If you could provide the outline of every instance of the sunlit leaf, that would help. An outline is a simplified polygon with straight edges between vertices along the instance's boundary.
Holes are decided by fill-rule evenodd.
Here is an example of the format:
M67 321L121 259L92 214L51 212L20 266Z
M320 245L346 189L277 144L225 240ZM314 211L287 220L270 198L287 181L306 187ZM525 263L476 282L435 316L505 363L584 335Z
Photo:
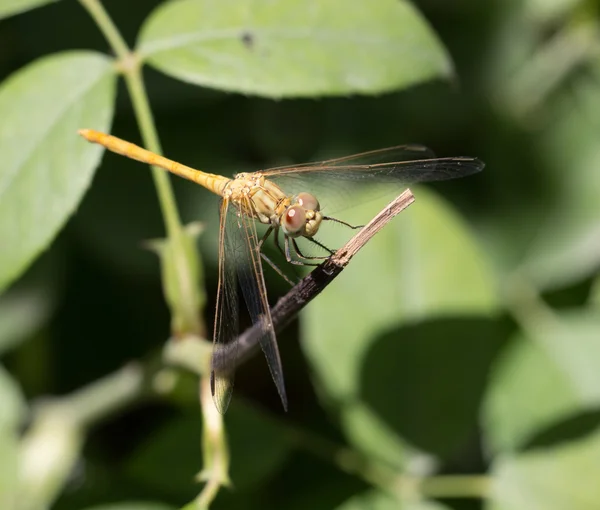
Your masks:
M434 194L420 189L415 192L416 202L376 236L352 261L340 276L305 311L302 324L303 348L327 397L342 406L342 418L350 440L372 455L382 456L393 465L404 464L408 457L397 436L368 405L361 404L365 359L380 334L394 326L408 325L429 319L467 315L490 314L496 306L493 282L485 261L463 222L452 209ZM377 212L376 204L368 204L344 215L344 219L354 224L364 222ZM348 231L340 227L325 240L329 246L341 246ZM363 433L369 424L376 424L377 435Z
M138 49L144 59L159 70L187 82L231 91L275 97L280 97L382 92L401 88L451 73L451 64L443 47L424 19L409 2L382 0L354 4L352 10L344 0L324 0L307 5L303 2L247 0L177 0L163 4L150 16L142 30Z
M520 333L499 361L492 379L486 400L483 417L487 445L493 451L513 450L521 446L536 433L570 415L586 409L597 409L600 404L600 373L597 361L600 357L600 313L596 310L561 314L545 332L543 338L535 339Z
M483 314L489 314L495 309L496 299L493 280L484 258L463 222L453 209L432 193L420 189L415 192L416 200L414 204L377 235L361 250L344 271L307 309L303 317L303 346L312 365L331 397L342 399L357 393L363 357L378 334L391 327L435 317ZM371 203L355 209L344 216L344 220L358 225L378 213L378 207ZM340 226L326 238L326 244L340 247L349 236L347 230Z
M51 241L75 209L88 186L101 154L101 148L83 142L77 135L77 129L84 126L107 130L112 116L115 79L114 70L108 58L91 52L71 52L44 58L19 71L3 83L0 89L0 150L3 160L0 177L0 290L16 278Z
M59 0L0 0L0 19L16 14L50 3L54 2Z
M597 480L600 469L600 434L596 432L588 437L566 445L510 456L501 457L492 467L492 490L489 502L485 508L489 510L597 510L599 496Z

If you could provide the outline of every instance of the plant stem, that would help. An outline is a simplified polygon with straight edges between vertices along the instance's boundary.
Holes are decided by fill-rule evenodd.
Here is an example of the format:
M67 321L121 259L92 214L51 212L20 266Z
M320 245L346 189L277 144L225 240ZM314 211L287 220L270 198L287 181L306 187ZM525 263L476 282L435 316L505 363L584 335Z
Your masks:
M112 374L92 383L86 387L61 400L61 405L66 406L70 415L79 426L86 427L113 413L140 398L145 388L145 379L142 366L138 364L130 364Z
M191 253L188 240L182 227L172 187L168 174L155 166L151 169L168 238L170 252L172 256L169 261L172 265L174 275L172 285L175 290L175 301L178 309L172 311L172 316L178 318L176 335L186 334L205 335L206 329L201 318L200 308L203 301L197 288L197 272L194 268L199 268L198 253ZM141 64L138 58L129 48L108 14L99 0L80 0L97 24L111 46L118 59L119 67L124 77L132 102L135 116L139 126L144 144L147 149L158 154L162 152L154 120L142 76Z
M106 38L119 61L132 101L135 115L139 125L145 147L152 152L161 154L161 148L143 80L139 61L131 51L102 4L99 0L80 0L81 4L86 8ZM153 166L152 172L168 234L175 236L181 235L181 225L172 188L167 173Z
M389 204L342 247L305 277L283 297L276 304L271 311L274 330L279 332L296 317L300 310L304 307L340 274L349 263L351 259L363 246L393 218L413 203L415 197L408 188ZM227 370L233 362L240 364L254 352L263 333L262 326L258 323L249 328L225 349L214 368Z
M145 146L151 151L160 154L162 150L158 137L154 120L150 107L139 63L135 62L132 68L124 72L125 79L132 101L134 110ZM168 174L164 170L152 166L152 173L168 235L174 238L182 236L182 228L172 188Z
M373 486L392 495L400 500L410 500L416 497L441 498L485 498L490 491L490 478L485 475L444 475L421 478L403 473L384 463L371 458L348 447L341 446L330 440L321 437L313 433L286 425L292 436L301 447L318 457L333 464L342 471L358 477Z
M87 10L98 26L109 43L111 47L119 59L123 59L126 58L130 51L125 41L107 13L100 1L96 0L79 0L83 7Z

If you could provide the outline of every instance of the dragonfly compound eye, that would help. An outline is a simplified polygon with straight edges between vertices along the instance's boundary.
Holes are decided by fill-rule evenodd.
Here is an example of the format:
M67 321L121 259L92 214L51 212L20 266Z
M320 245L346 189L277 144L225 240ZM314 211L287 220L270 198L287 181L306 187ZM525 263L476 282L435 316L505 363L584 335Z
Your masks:
M293 205L288 208L285 213L283 218L282 225L283 230L286 235L294 237L302 235L306 224L306 213L303 206L298 205Z
M300 192L296 197L297 203L303 207L307 210L318 211L320 210L320 205L317 199L312 194L305 192Z

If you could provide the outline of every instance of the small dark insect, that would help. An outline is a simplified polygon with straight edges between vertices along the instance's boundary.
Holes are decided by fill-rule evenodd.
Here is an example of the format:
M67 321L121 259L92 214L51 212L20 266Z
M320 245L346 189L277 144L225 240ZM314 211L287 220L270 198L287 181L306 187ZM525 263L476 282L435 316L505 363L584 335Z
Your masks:
M241 40L245 47L251 50L254 44L254 36L249 32L244 32L241 37Z

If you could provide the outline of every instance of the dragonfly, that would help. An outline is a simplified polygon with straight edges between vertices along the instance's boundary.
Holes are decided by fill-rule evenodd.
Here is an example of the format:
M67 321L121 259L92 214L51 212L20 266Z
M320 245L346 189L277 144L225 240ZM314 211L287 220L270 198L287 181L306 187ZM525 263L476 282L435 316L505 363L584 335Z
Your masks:
M284 408L288 407L281 360L268 301L262 261L266 262L288 281L292 283L266 255L262 249L265 241L272 235L276 246L290 264L315 266L334 252L315 238L322 224L328 221L339 223L351 228L359 228L334 217L325 215L316 193L309 192L328 183L335 188L348 181L361 186L370 183L382 183L386 186L404 186L415 183L445 180L468 176L483 169L485 163L474 157L435 158L427 148L419 145L402 145L319 162L279 167L255 172L240 173L231 178L201 171L177 162L111 135L88 129L81 129L78 133L90 142L98 144L113 152L144 163L161 168L200 185L221 197L220 208L218 252L218 281L211 367L211 391L215 405L220 413L225 413L231 400L237 362L236 341L239 331L239 313L238 286L242 291L253 325L259 329L259 342ZM304 238L327 252L327 256L305 255L298 243L298 238ZM259 237L257 222L267 226L265 233Z

